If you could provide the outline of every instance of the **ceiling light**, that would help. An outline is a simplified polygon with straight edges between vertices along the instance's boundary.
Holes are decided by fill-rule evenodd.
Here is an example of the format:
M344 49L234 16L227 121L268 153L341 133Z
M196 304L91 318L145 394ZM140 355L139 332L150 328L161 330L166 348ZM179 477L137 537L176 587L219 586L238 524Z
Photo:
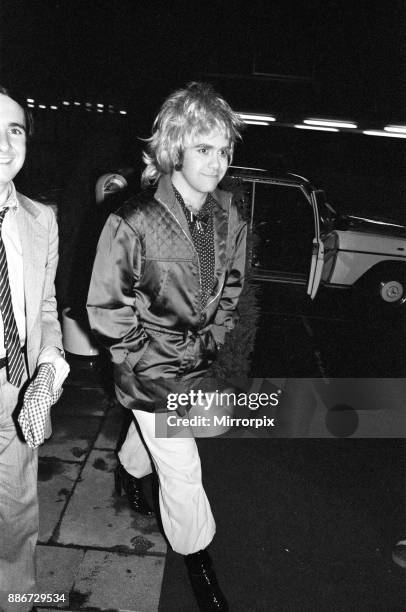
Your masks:
M127 111L123 110L120 110L119 113L125 115L127 114Z
M312 130L321 131L337 132L340 131L336 128L332 127L326 127L307 125L299 124L295 124L294 126L295 128Z
M352 129L357 128L357 124L349 122L337 120L312 119L311 119L306 119L302 122L309 125L322 126L330 127L345 128L350 128Z
M29 98L25 99L27 100L27 103L33 103L36 101L33 99Z
M406 126L396 126L388 125L390 126L385 126L384 129L386 131L398 133L405 133L406 135Z
M381 130L366 130L361 133L368 135L379 136L380 136L396 138L406 138L406 133L397 133Z
M237 113L240 118L247 122L249 122L245 120L263 121L268 122L276 121L276 117L269 115L259 115L248 113Z

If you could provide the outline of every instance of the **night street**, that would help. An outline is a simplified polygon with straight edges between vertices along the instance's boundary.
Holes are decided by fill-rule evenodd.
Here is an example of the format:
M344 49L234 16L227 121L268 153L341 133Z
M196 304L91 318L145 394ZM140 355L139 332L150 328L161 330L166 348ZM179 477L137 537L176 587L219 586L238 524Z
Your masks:
M233 612L298 611L403 610L406 596L406 574L391 561L391 547L406 525L402 496L406 445L399 439L380 439L381 433L368 420L358 433L363 438L339 439L322 426L326 407L318 401L312 424L321 434L317 440L296 434L293 439L259 437L255 430L235 428L220 438L198 439L204 474L219 532L212 549ZM53 413L54 436L41 448L40 475L41 527L39 553L40 585L54 592L66 592L70 597L70 609L127 609L139 612L191 612L196 609L191 592L186 585L182 559L168 548L155 520L136 516L113 492L114 453L124 413L103 391L97 369L73 357L71 375L63 397ZM268 284L254 360L259 376L272 378L295 377L349 377L352 366L359 376L385 377L395 363L389 351L372 351L378 337L399 359L401 342L396 338L401 319L380 319L380 324L362 321L357 304L348 293L324 292L314 304L304 299L303 289ZM398 430L389 436L402 437Z
M321 287L313 302L307 297L305 287L297 287L273 283L263 283L260 288L261 312L261 330L258 334L253 366L254 375L278 377L282 376L342 378L395 378L404 376L406 365L406 351L403 338L406 322L406 307L384 304L372 307L370 302L354 290L343 290ZM265 343L264 338L270 339Z
M0 612L405 612L406 604L406 3L399 0L374 2L257 0L242 3L145 0L15 1L0 3ZM26 599L27 591L36 589L37 599Z

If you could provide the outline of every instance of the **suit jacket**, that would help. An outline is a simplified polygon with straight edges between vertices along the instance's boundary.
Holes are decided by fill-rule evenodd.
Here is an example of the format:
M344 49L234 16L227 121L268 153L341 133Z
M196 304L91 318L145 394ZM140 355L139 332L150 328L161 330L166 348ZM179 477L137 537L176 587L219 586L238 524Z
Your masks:
M17 212L17 221L23 256L24 286L26 317L26 350L28 373L31 378L35 371L39 354L42 349L47 346L54 346L62 350L62 336L58 318L54 283L58 260L58 228L54 212L50 207L34 201L17 192L19 204Z

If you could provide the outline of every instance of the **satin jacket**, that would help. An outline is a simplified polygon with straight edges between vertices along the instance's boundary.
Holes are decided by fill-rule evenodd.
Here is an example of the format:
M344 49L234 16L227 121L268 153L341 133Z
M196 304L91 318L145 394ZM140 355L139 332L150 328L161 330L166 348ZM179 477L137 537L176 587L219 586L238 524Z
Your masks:
M236 307L244 282L247 223L241 220L230 193L218 190L212 194L216 202L213 221L214 228L215 272L213 291L205 306L201 305L201 282L198 256L191 237L185 216L175 197L169 175L160 178L155 195L144 193L130 200L108 218L99 240L90 285L87 305L90 324L97 338L110 352L114 367L114 374L117 396L121 404L129 408L151 411L165 411L167 392L182 392L189 380L204 374L215 358L218 346L224 342L225 334L234 327L237 319Z

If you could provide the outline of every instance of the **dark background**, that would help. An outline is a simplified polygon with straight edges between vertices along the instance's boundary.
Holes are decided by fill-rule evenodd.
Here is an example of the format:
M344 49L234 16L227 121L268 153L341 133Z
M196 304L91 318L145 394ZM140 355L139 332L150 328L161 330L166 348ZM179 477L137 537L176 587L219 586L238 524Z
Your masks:
M274 113L282 123L299 123L306 117L323 115L356 121L363 130L395 123L406 124L406 5L404 1L275 0L249 1L239 9L237 2L60 0L4 0L0 6L0 80L17 85L37 103L58 104L58 111L34 109L36 133L25 168L18 178L18 187L30 196L59 186L61 249L58 303L73 299L66 285L71 267L75 272L74 282L79 285L78 270L84 287L95 241L94 186L99 174L130 164L141 170L142 137L150 135L151 123L166 94L192 79L211 81L237 111ZM394 609L404 609L404 576L390 570L390 550L396 539L394 514L400 513L400 535L404 538L404 442L355 440L341 447L328 440L255 441L250 449L244 442L236 456L234 445L222 446L222 462L227 470L217 471L219 453L203 448L202 461L214 463L207 471L208 490L218 512L219 536L215 558L229 576L225 591L248 599L245 608L268 609L270 596L278 609ZM325 189L333 205L345 210L383 212L405 218L406 182L404 178L405 140L342 133L334 134L271 126L247 128L234 160L237 164L269 168L277 164L306 176ZM362 367L363 375L376 375L368 368L371 361L393 376L404 362L399 346L399 325L383 325L380 334L354 317L345 317L335 296L312 317L298 295L293 299L272 287L272 303L262 303L264 313L256 358L270 375L278 365L290 373L317 366L319 373ZM179 609L180 594L178 565L167 563L162 601ZM128 111L127 115L90 112L60 105L63 100L110 104ZM240 555L241 532L245 538L245 556ZM167 596L175 584L176 598ZM80 264L72 266L72 252ZM230 507L237 519L230 521Z
M151 123L165 95L192 79L211 81L236 110L274 113L280 122L300 122L307 116L326 116L357 121L361 128L382 128L386 123L406 123L406 53L405 2L397 0L388 2L304 0L300 2L257 0L244 4L216 0L209 2L122 0L118 2L57 0L9 0L1 5L1 79L19 86L37 102L59 104L59 111L34 110L38 134L27 166L19 181L30 194L77 180L79 165L83 182L93 183L96 175L124 164L134 164L139 175L142 143L138 138L150 135ZM403 210L406 190L403 177L406 141L345 133L333 134L271 126L247 128L235 159L236 164L270 168L277 164L305 175L326 189L332 201L340 208ZM129 113L125 116L91 112L60 106L63 99L113 104Z
M195 2L176 0L172 3L141 0L99 1L40 0L33 2L15 0L3 3L2 69L4 74L23 84L37 95L91 97L97 96L122 103L136 113L153 117L163 96L189 79L220 73L232 75L233 79L221 79L233 106L248 106L247 110L266 110L285 114L291 111L342 113L356 119L379 118L405 120L406 69L405 4L401 1L371 3L363 0L357 2L309 0L293 3L288 0L252 1L238 7L238 3L227 1ZM284 80L274 81L253 77L254 73L279 75ZM297 78L295 85L286 85L286 80Z

